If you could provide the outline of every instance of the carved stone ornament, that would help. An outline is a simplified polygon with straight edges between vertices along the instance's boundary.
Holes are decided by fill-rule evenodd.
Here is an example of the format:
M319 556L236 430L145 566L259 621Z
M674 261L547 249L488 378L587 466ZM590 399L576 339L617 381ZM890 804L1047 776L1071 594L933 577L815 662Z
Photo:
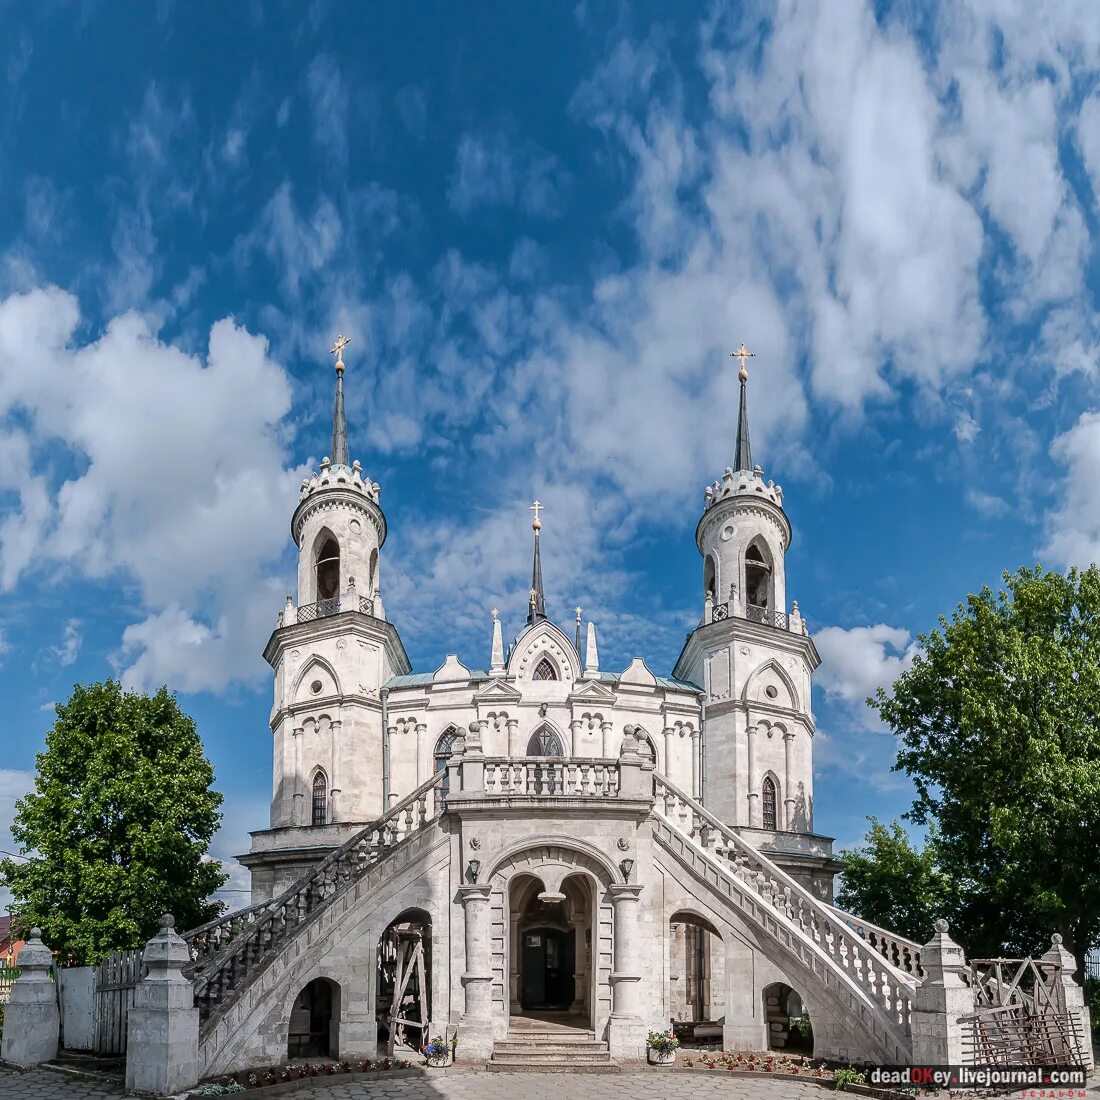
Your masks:
M750 652L748 646L740 646L740 652L742 656L748 656Z
M625 852L625 851L629 850L629 843L626 838L620 837L617 841L617 845L618 849Z
M481 839L475 836L470 839L469 843L469 847L473 850L480 850L481 846Z

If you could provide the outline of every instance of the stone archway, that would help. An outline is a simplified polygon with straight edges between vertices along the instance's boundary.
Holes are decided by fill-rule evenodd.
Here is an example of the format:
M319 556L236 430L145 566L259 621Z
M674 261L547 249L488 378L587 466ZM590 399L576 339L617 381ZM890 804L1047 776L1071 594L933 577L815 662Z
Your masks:
M589 1028L602 1035L613 1006L611 982L613 910L608 888L614 880L610 869L601 858L562 842L537 844L506 855L490 873L491 968L493 975L491 995L494 1016L505 1018L524 1011L522 934L541 928L560 934L560 942L572 944L573 994L567 1010L584 1016ZM568 979L563 973L558 987L559 1001ZM545 944L533 945L531 960L535 952L545 949Z
M336 1057L339 1053L339 1024L341 1005L341 990L338 983L325 977L317 977L308 982L297 995L291 1009L288 1027L287 1058Z

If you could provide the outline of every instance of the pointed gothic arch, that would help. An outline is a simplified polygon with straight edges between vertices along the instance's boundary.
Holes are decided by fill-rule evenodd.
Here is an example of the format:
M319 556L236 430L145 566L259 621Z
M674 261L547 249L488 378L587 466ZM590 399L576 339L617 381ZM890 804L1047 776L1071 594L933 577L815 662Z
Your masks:
M799 710L799 695L792 677L788 670L775 658L770 658L765 661L749 675L742 690L741 697L742 701L751 703L750 692L759 680L762 674L768 671L773 672L782 682L789 693L791 701L791 709Z
M554 661L548 656L544 655L537 663L534 669L532 676L532 680L556 681L561 679L559 671Z
M294 680L293 689L290 696L291 700L297 700L302 687L303 683L310 684L317 678L316 674L320 670L329 676L335 686L336 694L342 694L341 684L335 668L327 659L315 653L305 664ZM324 694L323 690L319 693L305 692L306 698L315 694Z
M769 772L764 778L762 783L761 814L761 827L768 830L779 831L779 809L780 805L778 783L776 778Z
M745 551L743 566L744 585L743 590L746 605L774 609L774 562L772 552L765 538L759 535L751 540Z
M315 537L312 554L315 602L338 598L340 594L341 576L341 551L339 542L329 527L322 527Z
M544 723L534 731L529 740L526 753L527 757L561 757L565 755L564 744L561 737L553 727L548 724Z
M318 767L314 771L310 784L311 798L311 825L315 826L328 824L328 778L323 768Z
M440 799L445 799L449 791L449 777L447 771L449 760L454 750L455 741L463 734L457 725L451 724L442 731L436 742L433 754L433 774L440 771L444 773L440 791Z

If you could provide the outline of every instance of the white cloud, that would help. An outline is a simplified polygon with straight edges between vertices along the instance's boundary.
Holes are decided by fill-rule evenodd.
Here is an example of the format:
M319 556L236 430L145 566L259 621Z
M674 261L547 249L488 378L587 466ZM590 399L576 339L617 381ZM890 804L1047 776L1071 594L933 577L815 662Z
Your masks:
M0 418L17 409L31 425L26 434L12 429L0 435L1 470L9 474L8 486L20 492L20 503L0 521L0 586L10 591L33 560L53 560L80 576L134 582L148 617L126 633L127 679L147 687L164 679L192 689L215 688L262 670L256 652L263 639L258 602L270 594L269 624L282 601L265 578L280 562L287 544L285 526L302 472L285 467L285 418L290 406L290 385L283 369L268 358L266 343L225 319L212 326L205 360L159 342L148 320L132 313L115 318L97 340L83 345L73 340L80 316L75 298L53 288L0 300ZM67 476L37 456L55 452L58 444L76 461L76 471ZM180 636L184 619L192 620L191 646L176 647L174 660L163 639ZM218 652L219 660L194 658L195 634L208 631L203 655Z
M880 687L888 688L899 675L909 669L919 645L906 630L879 624L873 626L849 628L829 627L816 631L814 638L823 661L814 681L828 696L848 706L867 728L877 728L877 720L864 702Z
M1009 504L1001 497L974 489L969 489L964 496L968 505L973 508L986 518L996 518L1007 514L1009 510Z
M342 76L340 67L333 58L327 55L319 55L312 62L307 73L306 82L312 110L315 141L325 158L339 171L346 167L348 158L349 96Z
M83 637L80 631L80 621L76 619L70 619L66 622L63 632L61 643L52 649L54 657L62 667L66 667L74 663L78 656L83 642Z
M1057 563L1085 567L1100 561L1100 412L1091 410L1082 414L1072 428L1055 438L1051 446L1051 456L1057 462L1067 467L1060 494L1060 501L1046 517L1046 541L1039 553Z
M561 215L569 177L558 158L529 141L513 142L501 133L489 135L467 133L462 136L457 149L455 166L447 193L449 204L459 213L466 214L482 206L516 206L526 213L551 218Z
M35 773L28 771L14 769L0 768L0 859L6 853L20 855L16 848L11 832L11 828L15 815L15 802L34 789ZM10 891L5 887L0 886L0 911L6 911L11 899Z

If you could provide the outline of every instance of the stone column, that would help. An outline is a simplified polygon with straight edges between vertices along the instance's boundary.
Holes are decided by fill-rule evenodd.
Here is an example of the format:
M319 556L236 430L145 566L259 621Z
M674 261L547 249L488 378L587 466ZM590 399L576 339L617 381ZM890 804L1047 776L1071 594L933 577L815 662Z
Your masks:
M572 719L569 724L570 734L570 741L568 750L570 758L575 758L577 755L579 740L578 735L583 723L581 719Z
M415 729L416 739L416 777L415 788L419 788L421 784L425 782L428 777L425 773L424 760L424 750L426 738L426 723L418 722Z
M291 825L301 826L305 824L305 795L302 771L302 747L303 727L299 726L293 729L294 760L293 767L293 792Z
M613 941L612 1008L608 1028L608 1041L612 1059L638 1060L645 1057L646 1029L641 1017L640 993L641 989L641 965L638 920L639 895L643 886L633 883L615 883L608 887L613 906Z
M602 739L602 754L603 758L611 758L617 755L614 749L612 737L612 723L606 720L601 723Z
M1091 1037L1091 1021L1090 1012L1085 1001L1083 989L1075 982L1076 960L1064 947L1061 935L1056 933L1051 938L1052 947L1043 955L1042 962L1058 966L1060 970L1060 979L1065 999L1066 1009L1077 1017L1079 1032L1081 1037L1080 1052L1082 1059L1079 1063L1091 1069L1094 1065Z
M464 793L484 791L484 759L481 736L482 722L474 721L469 724L461 770L462 777L461 788Z
M582 913L575 916L570 922L574 937L574 998L569 1010L578 1013L585 1012L587 1003L587 975L585 933L588 918Z
M519 994L519 970L521 943L518 929L521 916L518 912L510 913L509 930L510 935L509 946L509 1010L511 1014L518 1014L521 1010Z
M6 1008L0 1058L20 1067L30 1067L53 1059L57 1056L60 1024L57 993L54 982L48 972L53 963L52 951L41 942L41 929L34 927L18 958L19 976L12 987L9 1002Z
M143 958L149 974L137 985L128 1018L125 1086L127 1090L162 1096L170 1096L185 1092L197 1083L199 1075L198 1041L199 1037L199 1009L195 1006L192 984L180 971L190 960L187 944L175 933L173 917L167 915L161 918L159 932L146 945Z
M713 596L709 589L705 591L703 619L704 625L711 623L713 619Z
M915 990L911 1014L914 1064L928 1064L937 1065L964 1064L963 1027L957 1022L959 1017L972 1014L975 1006L973 989L965 983L961 975L966 963L963 951L948 935L948 921L940 919L935 922L936 931L931 941L921 948L921 963L925 976Z
M692 795L697 800L701 798L701 786L700 765L701 761L700 746L700 731L693 726L690 733L691 739L691 745L692 763L691 767L692 781Z
M334 823L340 820L339 814L342 808L340 796L341 792L340 741L339 736L342 722L333 720L330 724L331 756L331 783L329 795L329 823Z
M793 743L795 735L793 731L785 731L783 735L784 745L784 804L785 808L783 828L789 831L793 830L794 824L795 799L793 795L792 766L792 759Z
M753 723L749 723L747 727L747 773L748 795L748 826L757 828L761 827L760 793L757 786L755 750L755 739L758 727Z
M489 1058L492 1052L491 983L492 979L490 949L489 906L490 884L463 884L457 890L464 909L465 937L465 972L460 976L464 989L464 1008L461 1024L460 1043L467 1059L477 1061Z
M675 771L673 765L675 737L675 730L673 726L665 726L663 730L664 740L664 774L675 782Z
M523 755L519 742L518 727L518 718L509 717L507 721L508 749L508 757L515 758Z

